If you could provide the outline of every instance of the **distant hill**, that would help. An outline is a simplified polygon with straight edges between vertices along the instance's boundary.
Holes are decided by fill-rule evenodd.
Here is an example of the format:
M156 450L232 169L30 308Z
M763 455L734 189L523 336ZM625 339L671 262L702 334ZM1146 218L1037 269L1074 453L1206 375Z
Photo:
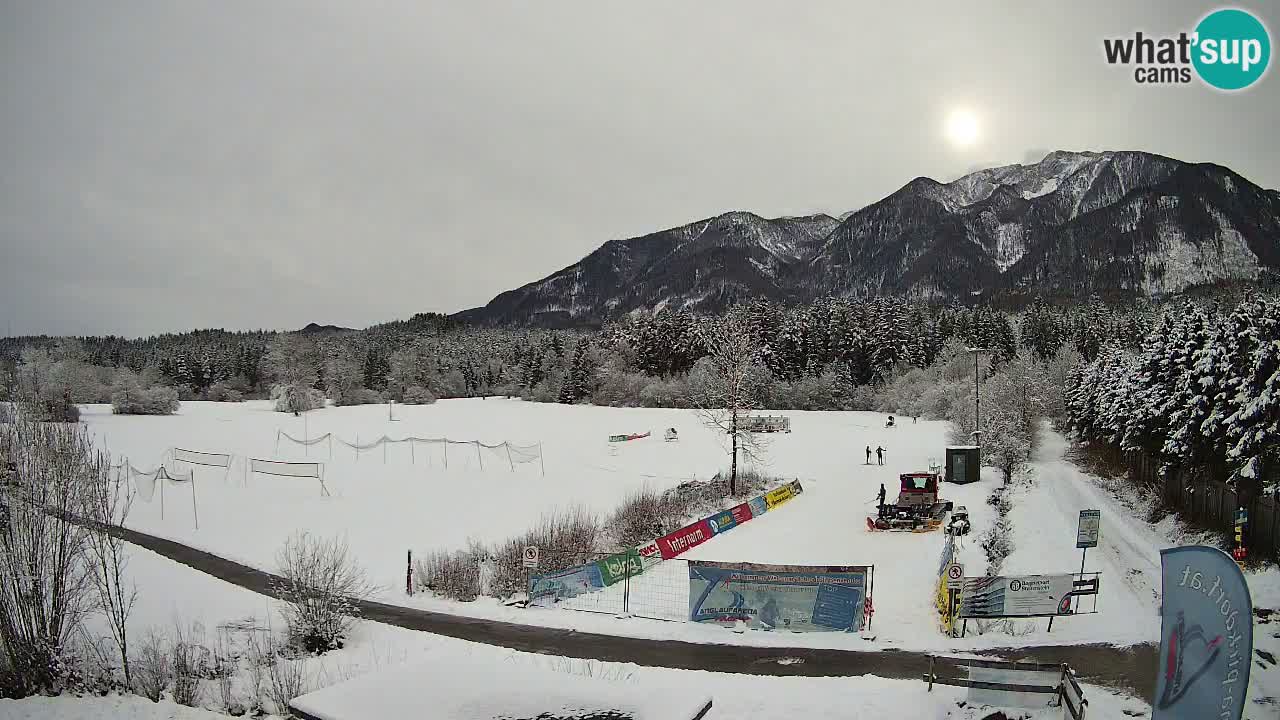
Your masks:
M331 334L351 332L355 332L355 329L332 325L322 325L312 322L296 332L303 334Z

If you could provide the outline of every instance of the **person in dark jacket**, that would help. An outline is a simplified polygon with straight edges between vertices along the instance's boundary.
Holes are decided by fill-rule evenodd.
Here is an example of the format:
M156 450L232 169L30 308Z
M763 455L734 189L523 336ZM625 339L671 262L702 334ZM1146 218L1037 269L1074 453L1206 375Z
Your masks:
M877 445L876 452L879 466L884 464L884 453L885 451L883 447Z
M870 462L872 451L869 445L866 448L866 464L870 465Z

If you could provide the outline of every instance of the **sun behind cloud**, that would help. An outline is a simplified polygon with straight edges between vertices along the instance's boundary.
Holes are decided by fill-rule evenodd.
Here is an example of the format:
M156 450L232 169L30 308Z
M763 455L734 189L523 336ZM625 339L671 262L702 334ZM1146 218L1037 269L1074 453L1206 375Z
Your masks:
M958 108L952 110L948 115L945 122L945 135L948 141L954 148L963 149L973 146L978 140L980 135L979 118L975 113L967 109Z

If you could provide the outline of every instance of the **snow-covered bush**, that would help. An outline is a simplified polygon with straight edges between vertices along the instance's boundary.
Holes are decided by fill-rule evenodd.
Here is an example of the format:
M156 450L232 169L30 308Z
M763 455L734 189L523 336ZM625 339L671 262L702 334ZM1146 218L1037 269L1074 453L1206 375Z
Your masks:
M421 386L416 385L406 388L403 394L402 403L410 405L417 405L430 404L436 402L436 396L429 390Z
M272 398L275 402L275 410L282 412L303 412L324 407L325 403L324 393L312 387L290 384L274 386L272 393Z
M161 385L143 387L130 373L118 381L111 398L113 413L125 415L170 415L176 412L180 406L179 395L177 389Z
M687 384L683 378L673 378L671 379L660 379L650 381L641 388L638 399L638 405L643 407L682 408L690 407Z
M597 384L591 398L592 402L597 405L620 407L629 407L639 404L641 395L644 390L653 380L649 377L640 373L621 371L607 371L599 374L597 378Z
M340 397L335 399L335 405L344 406L350 406L372 404L377 404L385 402L384 398L377 392L363 387L359 387L345 390Z
M281 600L286 603L283 613L288 626L290 640L297 648L313 653L321 653L342 647L346 636L359 613L358 603L374 590L350 553L346 541L338 538L324 540L303 532L292 536L277 554L278 573L283 580L277 590Z
M241 390L233 388L230 384L219 382L210 386L207 392L207 400L215 402L242 402L245 396Z

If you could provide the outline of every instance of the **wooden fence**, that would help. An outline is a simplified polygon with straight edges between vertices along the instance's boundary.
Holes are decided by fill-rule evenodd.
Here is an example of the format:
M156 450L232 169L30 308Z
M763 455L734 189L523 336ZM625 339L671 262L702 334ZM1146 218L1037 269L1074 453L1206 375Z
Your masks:
M1238 493L1231 485L1214 478L1226 475L1220 468L1177 468L1161 473L1162 464L1143 451L1125 451L1120 458L1129 470L1133 479L1151 487L1159 488L1162 499L1166 505L1177 510L1185 519L1201 526L1230 533L1233 529L1236 511L1242 507ZM1280 498L1274 490L1256 497L1244 504L1248 517L1244 544L1250 555L1263 555L1280 560ZM1280 489L1280 463L1271 463L1264 471L1262 486Z

